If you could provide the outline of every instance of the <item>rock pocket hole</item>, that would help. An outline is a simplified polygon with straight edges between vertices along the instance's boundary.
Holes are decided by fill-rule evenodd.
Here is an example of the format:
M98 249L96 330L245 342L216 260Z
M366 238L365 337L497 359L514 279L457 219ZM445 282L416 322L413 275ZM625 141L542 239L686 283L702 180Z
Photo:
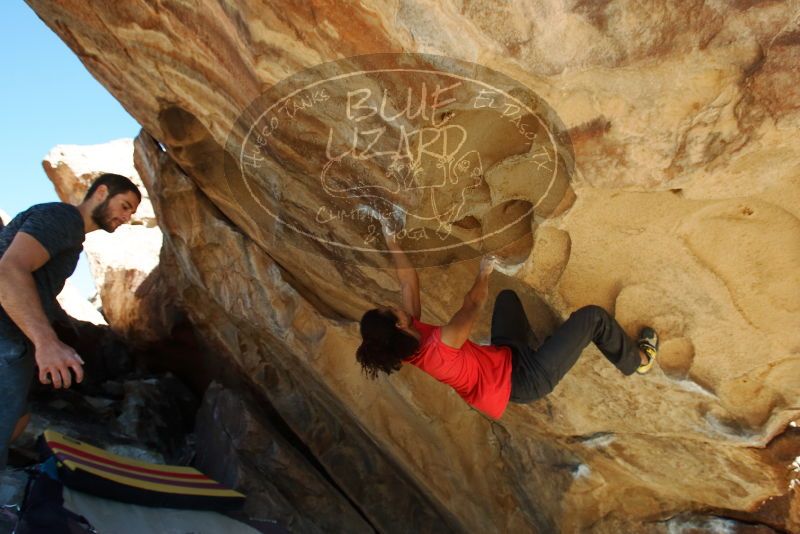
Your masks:
M524 200L510 200L493 207L485 213L481 220L481 226L484 250L497 256L506 268L521 264L528 258L533 246L532 225L533 212L531 203Z

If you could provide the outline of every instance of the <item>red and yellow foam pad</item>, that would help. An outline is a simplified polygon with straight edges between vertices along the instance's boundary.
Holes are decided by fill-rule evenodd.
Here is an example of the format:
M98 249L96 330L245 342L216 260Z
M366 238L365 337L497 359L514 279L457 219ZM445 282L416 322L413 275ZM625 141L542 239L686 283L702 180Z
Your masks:
M150 506L193 509L226 510L240 507L246 496L223 485L191 467L152 464L114 454L51 430L46 430L43 435L44 446L57 458L59 476L65 486L101 497L129 503Z

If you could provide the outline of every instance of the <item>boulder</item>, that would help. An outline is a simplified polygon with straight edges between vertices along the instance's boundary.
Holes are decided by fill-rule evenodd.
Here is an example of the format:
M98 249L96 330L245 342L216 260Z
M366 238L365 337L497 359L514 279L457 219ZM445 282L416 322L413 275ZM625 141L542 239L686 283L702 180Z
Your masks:
M57 296L57 300L62 309L71 317L80 321L88 322L97 325L105 325L107 324L105 319L89 300L86 299L72 282L68 279L60 294Z
M799 415L800 331L795 326L800 300L800 143L795 133L800 122L800 30L793 1L719 3L523 1L269 4L248 0L189 7L179 1L114 3L70 0L28 2L145 129L136 142L136 167L147 187L164 237L163 269L169 264L171 290L203 338L280 417L375 529L382 531L547 532L664 532L689 525L731 526L726 517L786 531L799 531L795 474L785 455L800 453L791 424ZM397 198L392 187L413 185L416 168L325 160L327 141L352 139L352 124L329 105L348 101L347 85L285 102L277 135L262 105L284 87L332 73L368 70L387 58L341 59L386 52L426 53L421 62L431 67L451 63L463 79L490 67L530 105L542 103L542 127L561 143L545 155L558 154L569 180L544 212L530 212L542 184L526 182L541 162L529 145L459 102L432 117L468 134L487 164L468 158L440 162L447 171L438 203L425 203L412 193L404 199L411 231L446 237L461 253L420 259L425 321L441 324L455 312L475 273L480 247L462 246L510 224L513 241L492 244L505 260L505 273L493 274L492 293L509 286L522 295L539 338L583 304L599 304L613 313L631 335L645 322L661 333L663 367L644 377L622 377L591 347L550 396L530 405L511 406L497 423L470 409L450 390L412 368L373 383L365 380L354 360L360 315L376 303L396 303L398 287L380 250L334 253L371 236L376 213ZM344 193L349 177L382 192L374 207ZM362 79L365 88L395 90L409 81L396 73ZM474 339L487 339L488 309ZM464 169L475 187L458 189ZM387 103L383 112L404 109L398 99ZM400 66L420 60L402 56Z
M156 227L157 223L148 194L137 174L132 160L133 140L124 138L97 145L57 145L48 152L42 163L45 172L52 182L60 199L71 204L79 204L83 199L90 185L102 173L113 173L128 177L137 185L144 198L130 221L132 225L143 225L150 228Z

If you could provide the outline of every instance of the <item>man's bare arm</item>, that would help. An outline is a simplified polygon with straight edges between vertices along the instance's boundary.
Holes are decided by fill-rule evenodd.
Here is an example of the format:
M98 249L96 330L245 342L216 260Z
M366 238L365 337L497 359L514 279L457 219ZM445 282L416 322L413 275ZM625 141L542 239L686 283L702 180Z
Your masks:
M460 348L468 339L472 329L488 296L488 290L489 276L494 267L494 257L486 257L481 262L479 272L472 287L465 296L462 307L455 313L447 325L443 326L441 330L441 339L447 345L454 348Z
M82 361L74 350L60 342L45 315L32 273L40 268L50 259L47 250L33 237L23 232L19 232L0 260L0 304L9 316L35 346L36 352L36 362L40 369L39 378L42 383L47 383L47 373L51 375L54 388L69 387L71 383L70 368L75 372L78 383L83 379Z
M397 242L393 234L384 225L384 234L388 248L392 255L398 279L400 283L402 301L403 309L415 318L419 320L421 316L421 308L419 279L415 268L410 262L402 249Z
M36 239L20 231L0 260L0 303L14 322L34 344L46 343L57 338L43 310L32 273L42 267L49 259L49 253Z

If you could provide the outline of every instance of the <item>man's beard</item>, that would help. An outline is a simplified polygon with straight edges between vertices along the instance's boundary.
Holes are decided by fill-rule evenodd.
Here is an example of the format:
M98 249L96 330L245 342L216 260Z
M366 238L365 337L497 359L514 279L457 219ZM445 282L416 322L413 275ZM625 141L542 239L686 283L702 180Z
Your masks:
M114 232L116 228L113 224L113 219L109 213L109 198L106 198L103 202L94 208L91 214L92 219L98 227L110 233Z

